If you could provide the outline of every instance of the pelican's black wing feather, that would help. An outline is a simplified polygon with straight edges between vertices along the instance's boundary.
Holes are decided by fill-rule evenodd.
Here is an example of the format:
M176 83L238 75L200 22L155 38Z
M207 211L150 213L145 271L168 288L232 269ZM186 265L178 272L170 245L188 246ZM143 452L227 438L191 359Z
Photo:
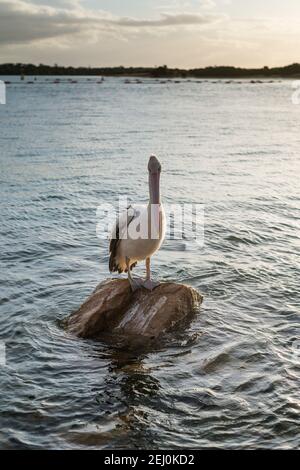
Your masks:
M110 254L109 261L109 268L110 272L117 272L121 273L122 271L117 261L117 253L119 245L121 241L120 237L119 216L116 222L115 231L115 232L110 240L109 250ZM131 206L127 206L127 228L135 216L134 210ZM130 208L133 209L133 213L132 215L128 217L128 211Z

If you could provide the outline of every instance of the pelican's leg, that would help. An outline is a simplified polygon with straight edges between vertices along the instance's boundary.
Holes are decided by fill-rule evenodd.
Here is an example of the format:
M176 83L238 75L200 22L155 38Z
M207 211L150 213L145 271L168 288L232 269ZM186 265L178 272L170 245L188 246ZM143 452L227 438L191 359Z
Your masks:
M150 257L149 256L147 259L146 257L146 279L143 284L144 287L149 290L152 290L160 284L159 282L153 281L151 279L150 259Z
M150 261L150 257L146 258L146 281L150 280L151 278L151 274Z
M134 278L131 276L130 263L130 259L128 258L126 258L126 264L128 275L128 280L130 284L132 291L134 292L138 289L143 286L143 279L139 278Z

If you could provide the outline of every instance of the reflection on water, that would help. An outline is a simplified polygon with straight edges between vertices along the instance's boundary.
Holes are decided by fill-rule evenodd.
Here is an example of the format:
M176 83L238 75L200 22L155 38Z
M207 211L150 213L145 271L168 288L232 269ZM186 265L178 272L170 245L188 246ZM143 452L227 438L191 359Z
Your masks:
M125 445L129 445L133 448L137 447L148 447L150 442L152 441L148 413L142 410L148 400L155 400L159 386L159 381L152 377L150 372L143 366L142 357L130 355L123 351L113 350L110 357L111 362L108 368L108 374L104 379L103 387L95 396L98 412L97 414L103 417L99 425L95 423L81 428L70 434L65 438L69 442L89 446L96 446L98 445L110 447L113 440L116 448L121 448ZM139 445L135 444L138 438Z
M13 78L7 88L7 105L0 107L1 224L0 229L0 340L6 344L6 367L0 367L1 394L0 437L1 448L272 448L296 448L299 444L299 262L299 142L298 135L299 107L291 105L289 83L203 82L134 83L128 86L118 79L107 79L100 87L82 77L71 87L66 80L56 85L40 77L32 87ZM188 283L204 294L204 302L195 318L178 331L163 337L156 343L131 348L123 342L79 340L61 329L60 321L80 304L99 282L108 276L107 242L96 238L96 209L99 203L117 201L120 192L137 201L144 201L147 189L147 159L155 151L163 162L162 193L166 203L205 203L205 247L201 249L188 240L168 240L153 260L154 275L162 279Z

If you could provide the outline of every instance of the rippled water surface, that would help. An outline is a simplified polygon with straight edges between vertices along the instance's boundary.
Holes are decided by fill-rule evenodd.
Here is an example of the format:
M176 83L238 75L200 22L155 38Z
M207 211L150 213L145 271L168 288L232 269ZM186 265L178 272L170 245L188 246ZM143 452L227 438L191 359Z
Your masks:
M101 85L96 78L79 77L76 83L62 81L58 84L44 77L29 85L16 77L7 77L7 105L0 105L1 223L0 227L1 289L0 339L6 346L6 365L0 365L1 400L0 448L11 448L299 448L299 305L299 201L300 107L292 104L290 82L259 83L241 82L158 82L144 79L143 83L125 84L123 79L108 78ZM61 329L59 321L80 305L99 282L108 276L107 242L96 237L96 207L103 202L114 203L120 192L139 202L147 197L147 159L152 152L158 154L163 164L162 183L163 200L169 203L201 203L205 205L205 245L203 249L190 241L168 240L152 260L155 277L190 284L204 294L205 300L199 312L186 328L162 338L156 347L148 350L123 350L114 345L76 339Z

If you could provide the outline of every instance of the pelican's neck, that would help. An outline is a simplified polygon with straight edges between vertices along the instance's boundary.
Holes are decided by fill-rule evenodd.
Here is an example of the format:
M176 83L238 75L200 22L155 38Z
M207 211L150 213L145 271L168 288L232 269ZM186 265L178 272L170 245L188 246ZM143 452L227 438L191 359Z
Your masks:
M149 193L148 216L148 235L150 239L159 239L161 231L161 210L160 187L160 172L153 173L153 172L149 173Z
M149 173L149 205L158 204L162 203L161 202L160 193L160 173Z

